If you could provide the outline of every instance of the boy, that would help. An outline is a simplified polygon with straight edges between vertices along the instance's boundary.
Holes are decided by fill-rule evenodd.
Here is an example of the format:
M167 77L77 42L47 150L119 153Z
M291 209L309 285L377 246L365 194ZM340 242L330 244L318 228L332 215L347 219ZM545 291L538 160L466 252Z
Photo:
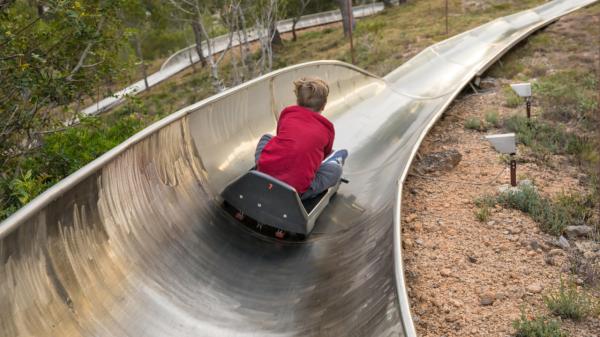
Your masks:
M268 134L262 136L257 146L255 157L257 170L280 180L294 187L303 200L315 197L335 184L340 180L342 173L342 167L348 154L346 150L340 150L332 153L335 132L333 124L321 114L326 104L329 88L325 82L317 78L303 78L294 82L297 105L286 107L281 113L277 125L277 133L274 137Z

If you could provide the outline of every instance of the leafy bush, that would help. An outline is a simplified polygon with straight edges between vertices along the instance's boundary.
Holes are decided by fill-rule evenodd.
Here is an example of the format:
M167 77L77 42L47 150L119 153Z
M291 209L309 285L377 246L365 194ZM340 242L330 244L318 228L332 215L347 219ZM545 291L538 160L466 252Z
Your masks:
M130 114L113 120L106 118L92 117L82 118L80 125L68 128L62 131L48 134L43 139L42 147L22 161L18 170L23 173L13 177L6 175L0 176L0 220L4 219L45 190L60 180L106 152L122 142L145 126L147 122L143 116Z
M528 119L524 116L514 115L507 119L504 123L507 129L516 133L518 141L523 144L530 147L534 156L540 159L544 159L550 154L566 154L575 155L578 160L582 163L597 163L600 159L598 153L592 140L577 135L566 131L564 127L560 125L555 125L541 121L537 119Z
M561 277L560 287L556 292L544 297L544 299L549 309L555 314L563 318L567 318L577 320L584 318L592 312L594 304L590 296L583 292L578 291L577 286L572 282L565 283Z
M593 113L598 108L598 102L597 97L598 85L595 73L584 73L580 71L570 70L555 73L540 79L540 81L534 84L534 91L540 98L540 102L545 116L549 118L561 121L577 120L591 118Z
M561 331L559 322L555 320L552 320L544 316L537 316L531 320L527 318L523 310L521 312L521 317L517 320L513 321L513 327L516 331L515 337L565 337L569 335Z
M475 200L475 205L479 208L475 212L476 217L480 222L484 222L488 220L491 213L490 208L494 207L496 203L496 199L492 196L486 195L487 196L480 197Z
M487 129L487 125L482 120L477 117L471 117L466 120L464 125L466 129L469 129L479 131L486 131Z
M554 235L560 235L566 226L583 224L592 216L593 210L593 202L590 195L583 196L571 194L572 195L560 195L556 202L541 196L533 186L524 185L515 190L509 190L497 196L496 201L505 207L516 209L529 214L534 220L540 224L542 230Z
M501 122L500 121L498 112L494 110L492 110L485 113L485 121L490 125L497 128L501 126Z
M506 101L505 102L505 106L509 107L510 108L515 108L523 104L524 104L524 100L513 91L511 87L505 87L503 90Z

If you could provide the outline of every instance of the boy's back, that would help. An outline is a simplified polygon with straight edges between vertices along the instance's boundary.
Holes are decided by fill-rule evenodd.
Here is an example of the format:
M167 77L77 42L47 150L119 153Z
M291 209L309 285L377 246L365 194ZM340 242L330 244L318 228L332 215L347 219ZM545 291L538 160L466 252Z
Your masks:
M309 187L315 176L316 172L324 158L332 151L334 136L334 128L332 123L320 114L302 106L289 106L282 111L277 127L277 135L271 139L263 149L257 164L258 170L287 183L293 187L300 193L304 193Z

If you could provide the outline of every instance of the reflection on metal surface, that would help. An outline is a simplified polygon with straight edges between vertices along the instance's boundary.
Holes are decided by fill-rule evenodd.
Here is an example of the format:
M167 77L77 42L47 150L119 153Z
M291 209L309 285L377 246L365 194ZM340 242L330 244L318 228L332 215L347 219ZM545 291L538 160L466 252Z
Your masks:
M190 106L154 124L64 180L0 224L0 336L415 336L405 289L400 242L400 193L409 165L423 137L458 92L476 74L517 41L557 17L593 1L557 1L495 21L432 46L382 80L348 64L334 61L313 62L282 69ZM324 113L334 122L337 135L335 147L350 150L345 174L352 183L343 185L316 225L312 235L306 243L287 244L258 238L219 208L219 193L228 182L252 165L253 142L276 126L275 113L293 101L292 78L318 75L331 84L331 103Z

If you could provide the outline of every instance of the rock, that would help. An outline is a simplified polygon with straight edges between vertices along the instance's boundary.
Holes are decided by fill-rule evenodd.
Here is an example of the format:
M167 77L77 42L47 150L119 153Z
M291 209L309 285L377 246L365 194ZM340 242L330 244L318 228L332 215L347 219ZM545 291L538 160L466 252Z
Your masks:
M491 220L487 222L487 225L489 226L493 226L497 223L495 222L497 221Z
M555 257L551 255L545 255L544 257L544 261L547 265L554 266L556 265Z
M565 232L566 236L570 238L585 237L592 233L593 230L591 226L584 225L580 225L578 226L567 226L564 232Z
M458 308L461 308L463 305L464 304L460 301L455 299L451 299L450 298L449 303L452 305Z
M512 233L510 234L519 234L523 231L522 230L520 227L516 227L515 228L511 228L508 230Z
M423 224L420 222L415 222L413 225L414 230L417 231L421 231L423 228Z
M583 253L584 258L588 259L589 260L593 260L596 256L597 254L593 252L589 251L587 251Z
M507 298L507 295L501 292L499 292L495 294L496 301L497 300L503 300Z
M531 180L527 179L524 179L518 182L519 187L520 186L524 186L533 187L533 184Z
M553 249L549 251L548 255L550 256L554 256L563 255L564 253L564 251L560 249Z
M557 244L560 247L565 250L570 248L571 247L568 241L564 236L560 236L558 241Z
M408 215L405 220L408 224L409 223L411 222L417 218L417 215L414 213L412 213Z
M495 294L490 292L486 292L480 295L480 304L483 306L489 306L493 304L496 298Z
M437 171L448 171L456 167L461 160L463 156L456 150L453 149L448 151L436 152L425 155L417 165L417 170L425 173L429 173Z
M415 241L417 245L423 245L424 241L421 239L416 239Z
M478 260L477 259L474 255L467 255L467 260L471 263L477 263Z
M540 245L538 241L536 240L531 240L528 242L528 246L533 250L537 250L540 249Z
M440 275L444 277L448 277L451 276L452 272L451 270L447 268L444 268L440 271Z
M535 283L528 285L526 288L527 291L531 293L536 294L540 293L543 289L543 287L541 284L537 283Z

